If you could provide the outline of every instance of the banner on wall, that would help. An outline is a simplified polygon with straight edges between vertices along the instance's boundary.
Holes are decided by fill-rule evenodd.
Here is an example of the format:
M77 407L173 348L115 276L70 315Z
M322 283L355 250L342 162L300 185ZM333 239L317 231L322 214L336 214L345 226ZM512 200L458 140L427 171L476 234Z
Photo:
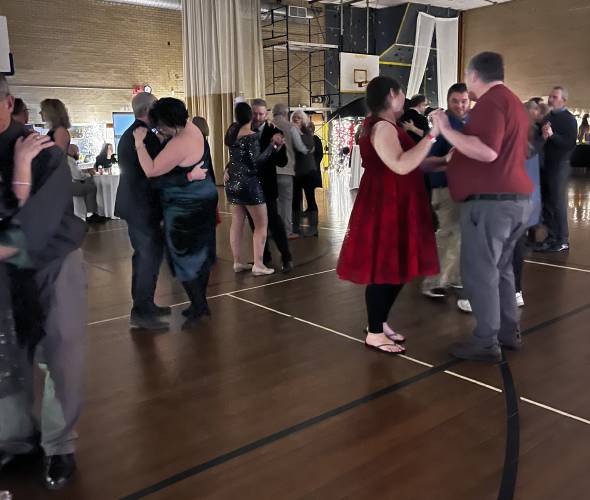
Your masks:
M457 82L458 76L457 72L458 66L458 35L459 23L458 18L439 18L420 12L417 21L416 36L412 63L407 92L408 96L413 96L421 90L427 64L432 48L432 42L433 36L436 30L437 57L438 105L443 107L446 100L446 95L450 86Z
M350 53L341 52L340 55L340 88L341 92L356 92L361 93L365 91L366 87L371 80L379 75L379 56L373 55Z
M11 75L14 74L14 70L11 53L10 53L8 33L7 18L3 16L0 16L0 73Z

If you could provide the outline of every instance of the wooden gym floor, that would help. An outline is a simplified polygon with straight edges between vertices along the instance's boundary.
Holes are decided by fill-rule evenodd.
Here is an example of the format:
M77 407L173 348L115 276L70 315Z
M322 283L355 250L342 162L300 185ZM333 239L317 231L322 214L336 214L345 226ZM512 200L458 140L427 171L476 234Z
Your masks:
M258 278L233 273L228 242L229 218L225 213L218 231L219 260L212 275L209 292L212 316L193 331L180 331L183 293L164 267L158 285L158 303L174 305L170 332L155 334L128 329L131 252L122 220L91 228L84 246L89 272L89 315L86 405L79 426L78 474L66 489L52 494L39 487L37 468L13 465L0 475L0 490L9 489L16 500L57 499L91 500L118 499L311 499L538 500L580 500L590 498L590 401L588 386L590 367L590 206L587 180L574 177L570 189L571 251L563 255L532 254L526 264L522 326L526 339L522 353L507 353L503 363L491 365L454 361L447 353L449 345L472 328L472 317L458 311L453 298L437 302L420 296L417 282L404 289L390 319L394 327L408 336L408 355L391 358L365 349L362 343L365 316L363 288L337 280L334 270L350 204L347 190L335 183L330 197L322 198L321 237L292 242L297 268L293 274Z

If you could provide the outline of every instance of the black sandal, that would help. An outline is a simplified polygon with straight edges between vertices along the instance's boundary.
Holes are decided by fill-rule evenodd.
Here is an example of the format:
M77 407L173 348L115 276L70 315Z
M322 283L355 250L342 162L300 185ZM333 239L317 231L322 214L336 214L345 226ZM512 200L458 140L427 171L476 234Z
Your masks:
M379 352L390 356L395 355L405 354L406 350L404 347L394 342L393 344L384 344L375 346L368 344L365 340L365 347L371 350L374 350ZM400 349L399 351L388 351L381 348L385 347L389 347L391 346L396 347Z
M382 333L390 340L397 344L403 343L406 342L406 338L402 335L395 332L393 336L384 332ZM367 326L364 331L365 335L368 335L369 331ZM395 335L399 336L397 337L399 338L394 338Z

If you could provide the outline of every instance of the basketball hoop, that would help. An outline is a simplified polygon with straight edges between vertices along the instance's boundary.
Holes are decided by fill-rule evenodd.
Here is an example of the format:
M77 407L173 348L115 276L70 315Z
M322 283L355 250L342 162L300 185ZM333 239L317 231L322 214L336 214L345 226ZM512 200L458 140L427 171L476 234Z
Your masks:
M354 83L360 88L361 88L365 87L368 83L368 73L366 69L356 69L355 67L354 72Z

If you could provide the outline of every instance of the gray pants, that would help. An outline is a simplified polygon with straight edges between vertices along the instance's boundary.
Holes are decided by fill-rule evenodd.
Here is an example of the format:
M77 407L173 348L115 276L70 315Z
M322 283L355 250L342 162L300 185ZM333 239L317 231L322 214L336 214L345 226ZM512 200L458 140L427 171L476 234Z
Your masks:
M37 274L41 301L45 311L45 336L38 347L38 361L45 374L45 385L41 409L41 444L46 455L53 455L73 453L77 436L74 429L80 414L84 383L84 363L86 315L86 278L81 249L68 255L63 262L47 266ZM26 366L23 392L13 394L0 400L0 451L12 454L29 453L35 445L32 440L36 427L33 417L34 389L34 366L25 358L27 353L23 352L21 362Z
M89 179L85 181L73 181L72 186L73 196L78 197L83 197L85 201L86 207L86 211L93 214L97 214L98 207L97 202L97 187L93 180L94 179Z
M293 229L292 213L293 191L293 187L294 177L290 175L278 174L277 177L279 197L278 198L278 212L285 225L285 228L288 235L292 233Z
M436 288L445 288L451 285L461 285L459 253L460 255L460 228L459 224L460 216L460 205L452 200L449 190L446 186L442 188L434 188L432 191L432 199L431 203L439 222L439 228L436 234L436 240L440 265L440 272L437 276L427 277L424 281L422 287L424 291Z
M514 334L519 328L519 320L516 307L514 276L512 263L514 249L517 241L524 232L532 210L531 200L517 201L472 201L463 203L461 207L461 269L464 287L472 308L477 324L474 332L475 342L483 347L498 345L498 339L512 339Z

